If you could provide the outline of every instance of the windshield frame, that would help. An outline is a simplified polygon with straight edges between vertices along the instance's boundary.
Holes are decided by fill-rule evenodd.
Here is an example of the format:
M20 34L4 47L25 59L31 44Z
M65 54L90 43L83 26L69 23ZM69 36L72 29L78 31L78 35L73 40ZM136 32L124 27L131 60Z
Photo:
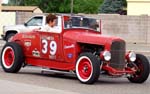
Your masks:
M66 21L65 17L64 20L63 24L64 24L63 28L66 29L87 29L92 30L98 32L100 32L100 23L99 25L100 20L88 17L80 16L68 16ZM73 22L72 19L74 18L78 18L82 20L79 21L84 21L82 19L95 20L95 25L97 25L96 29L93 28L88 26L73 26L72 23ZM90 22L89 23L90 25Z

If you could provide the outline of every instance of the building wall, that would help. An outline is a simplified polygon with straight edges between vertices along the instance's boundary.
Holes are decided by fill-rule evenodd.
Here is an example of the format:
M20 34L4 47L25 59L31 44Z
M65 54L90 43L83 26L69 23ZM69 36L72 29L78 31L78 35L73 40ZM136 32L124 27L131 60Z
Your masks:
M150 44L150 16L143 15L139 16L133 16L119 15L115 14L117 15L111 15L107 14L109 15L103 14L99 15L95 14L96 15L88 14L90 15L86 14L81 14L79 15L84 15L88 17L92 17L97 19L101 19L102 27L102 34L104 35L115 36L123 38L126 42L131 43L137 43ZM20 24L24 23L25 21L34 15L38 15L40 14L32 13L24 13L18 12L17 15L17 23Z
M37 13L23 12L16 12L16 16L17 20L16 18L16 24L22 24L28 20L30 20L28 19L35 15L42 15L42 13Z
M1 6L2 0L0 0L0 11L1 13L1 8L2 4Z
M139 16L135 16L117 15L109 15L103 14L99 15L95 14L96 15L86 14L81 14L90 17L96 18L97 19L101 19L102 27L102 34L104 35L115 36L123 38L126 42L131 43L137 43L150 44L150 16L143 15ZM0 14L0 17L3 17L3 19L1 19L0 25L0 34L2 31L2 26L5 25L12 25L16 23L17 24L22 24L26 21L31 17L34 15L39 15L41 14L31 13L22 12L18 12L16 13L6 13Z
M102 33L103 35L116 36L121 38L125 40L126 42L131 43L137 43L150 44L150 16L143 15L139 16L134 16L118 15L109 15L104 14L100 15L84 15L87 16L99 19L101 19L102 29Z
M128 4L127 5L127 14L130 15L150 15L150 0L127 0Z
M38 8L34 10L33 13L43 13L43 11L39 8Z
M0 35L2 34L2 31L3 31L3 26L5 26L5 25L15 25L16 24L16 13L15 12L0 12L0 17L1 19L0 19ZM1 36L0 37L1 37Z

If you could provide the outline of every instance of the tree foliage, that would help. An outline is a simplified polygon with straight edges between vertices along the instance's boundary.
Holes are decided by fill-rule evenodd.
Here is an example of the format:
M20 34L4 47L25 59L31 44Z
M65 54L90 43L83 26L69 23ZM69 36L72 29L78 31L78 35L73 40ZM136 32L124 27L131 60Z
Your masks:
M47 12L60 13L70 13L71 8L70 4L71 6L71 0L9 0L9 5L16 5L31 6L39 6L39 8L40 8L44 11L42 12L46 12L49 13ZM103 0L74 0L74 13L98 13L99 6L102 4Z
M103 4L100 6L99 12L102 13L119 13L123 11L124 11L124 9L127 5L127 4L126 0L104 0Z
M74 12L77 13L98 13L98 9L101 4L102 4L103 0L74 0Z

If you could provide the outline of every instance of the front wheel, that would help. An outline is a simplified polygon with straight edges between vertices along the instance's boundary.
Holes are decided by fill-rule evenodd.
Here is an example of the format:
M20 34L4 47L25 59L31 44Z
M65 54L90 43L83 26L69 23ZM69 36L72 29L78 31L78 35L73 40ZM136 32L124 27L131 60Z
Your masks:
M88 53L89 52L85 53L82 53L79 57L76 64L76 74L80 82L87 84L92 84L96 81L97 81L100 74L100 61L98 61L98 60L92 53Z
M20 69L24 61L24 55L22 49L20 45L14 42L7 42L5 46L4 46L2 51L1 54L1 63L2 67L5 72L14 73L18 72Z
M6 42L9 42L15 34L16 33L11 33L7 35L6 38Z
M142 83L146 81L149 75L150 70L149 66L149 62L145 56L140 54L137 54L136 57L137 58L135 62L133 62L137 67L138 68L136 72L135 71L135 75L134 73L131 77L128 77L128 79L130 82L137 83Z

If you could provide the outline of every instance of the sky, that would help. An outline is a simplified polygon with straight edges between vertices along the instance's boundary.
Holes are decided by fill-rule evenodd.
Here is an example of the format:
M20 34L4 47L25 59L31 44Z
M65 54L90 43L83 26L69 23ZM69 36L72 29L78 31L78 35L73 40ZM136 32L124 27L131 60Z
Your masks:
M3 5L4 4L7 4L9 0L2 0Z

